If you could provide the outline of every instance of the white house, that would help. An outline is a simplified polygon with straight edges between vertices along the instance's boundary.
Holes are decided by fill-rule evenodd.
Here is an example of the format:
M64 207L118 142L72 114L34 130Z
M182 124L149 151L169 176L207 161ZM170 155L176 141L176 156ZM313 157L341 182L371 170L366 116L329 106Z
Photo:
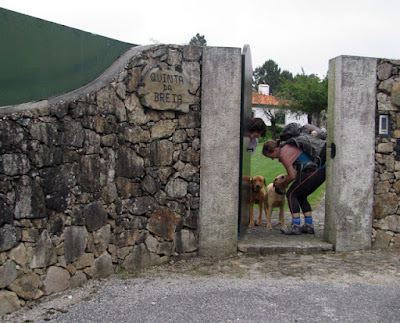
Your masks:
M270 126L271 124L270 118L268 118L267 113L271 113L275 116L277 121L277 125L283 126L293 122L299 123L303 125L308 123L307 114L300 114L290 111L290 109L285 109L285 101L276 99L276 97L266 94L264 92L269 90L268 89L262 89L264 93L257 93L253 91L252 96L252 116L260 118L264 121L267 126Z

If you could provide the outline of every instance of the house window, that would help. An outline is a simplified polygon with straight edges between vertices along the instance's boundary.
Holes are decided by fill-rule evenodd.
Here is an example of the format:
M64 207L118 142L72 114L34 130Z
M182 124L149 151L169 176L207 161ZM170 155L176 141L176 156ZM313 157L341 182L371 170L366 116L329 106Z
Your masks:
M276 112L275 115L276 124L286 125L285 124L285 113L278 111L280 112Z

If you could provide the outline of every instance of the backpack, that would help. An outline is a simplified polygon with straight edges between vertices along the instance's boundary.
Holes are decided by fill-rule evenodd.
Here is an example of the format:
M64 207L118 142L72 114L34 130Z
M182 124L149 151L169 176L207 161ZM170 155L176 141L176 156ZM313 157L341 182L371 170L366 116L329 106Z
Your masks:
M312 125L308 125L302 126L297 123L290 123L283 128L280 135L280 139L282 143L281 147L287 144L294 145L302 149L305 154L310 158L315 167L320 167L325 164L326 160L326 133L317 127ZM317 133L317 137L310 134L314 129Z
M301 134L310 134L310 136L313 130L317 133L316 137L323 140L326 140L326 131L325 129L321 129L318 127L314 125L310 124L305 124L303 127L301 124L293 122L285 126L280 133L280 139L281 141L285 141L291 138L299 136Z

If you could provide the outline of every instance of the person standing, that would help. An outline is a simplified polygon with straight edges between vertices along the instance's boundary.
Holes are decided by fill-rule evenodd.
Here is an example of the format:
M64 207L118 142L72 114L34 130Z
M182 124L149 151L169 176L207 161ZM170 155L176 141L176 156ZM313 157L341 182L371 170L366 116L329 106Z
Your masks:
M311 206L306 198L317 189L325 180L325 163L319 167L298 147L288 144L281 146L279 140L269 140L264 143L262 153L265 157L273 159L278 158L285 168L288 175L285 181L279 185L277 183L277 188L281 189L293 182L286 193L290 211L292 215L292 224L286 228L281 228L281 232L288 235L305 233L314 234L314 230ZM300 211L302 211L304 216L304 225L300 226Z
M265 137L267 129L267 127L264 122L261 118L255 118L251 119L247 128L247 132L248 133L244 134L248 136L250 140L248 145L248 149L251 153L251 155L254 155L256 148L258 144L258 138L263 137Z

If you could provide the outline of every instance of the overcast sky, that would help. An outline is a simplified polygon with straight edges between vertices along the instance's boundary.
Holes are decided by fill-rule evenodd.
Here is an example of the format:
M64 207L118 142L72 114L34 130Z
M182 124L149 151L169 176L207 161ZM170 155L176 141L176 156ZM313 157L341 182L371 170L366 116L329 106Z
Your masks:
M281 68L296 74L303 68L306 74L316 73L322 78L327 74L329 59L342 55L349 55L400 59L400 0L248 0L244 1L224 0L203 0L199 1L183 0L114 0L110 1L94 0L0 0L0 7L104 36L131 43L143 45L152 44L156 42L172 44L187 44L196 33L204 35L209 46L242 48L244 44L249 44L252 52L253 68L260 66L268 59L273 59Z

